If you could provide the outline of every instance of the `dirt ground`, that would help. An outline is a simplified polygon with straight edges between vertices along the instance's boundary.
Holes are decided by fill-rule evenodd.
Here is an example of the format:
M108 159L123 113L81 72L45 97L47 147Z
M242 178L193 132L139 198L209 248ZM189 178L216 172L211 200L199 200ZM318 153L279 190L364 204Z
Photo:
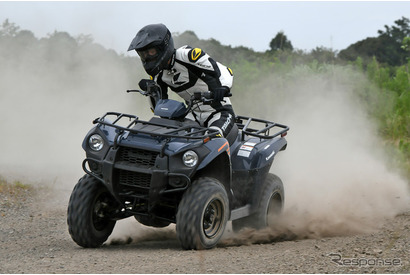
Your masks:
M229 227L221 243L214 249L203 251L186 251L181 249L177 240L174 225L161 229L148 228L138 224L133 218L118 222L112 236L103 247L96 249L84 249L75 244L68 233L66 219L66 209L70 192L36 188L15 194L0 191L0 273L410 273L410 212L406 212L384 222L380 228L372 233L320 238L306 238L290 234L276 234L273 230L258 231L246 231L234 236Z

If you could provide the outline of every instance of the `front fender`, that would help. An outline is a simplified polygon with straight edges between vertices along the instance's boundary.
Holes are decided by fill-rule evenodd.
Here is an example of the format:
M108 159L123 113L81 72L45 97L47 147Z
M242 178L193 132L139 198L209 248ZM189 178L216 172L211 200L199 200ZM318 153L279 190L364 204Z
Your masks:
M197 145L187 145L183 147L183 150L179 150L179 152L175 154L170 155L169 166L169 171L173 173L182 173L192 178L194 174L201 170L208 167L210 163L211 163L221 155L223 154L227 155L229 166L230 166L229 154L226 153L230 151L229 145L226 139L222 138L216 138L218 139L211 140L199 146ZM196 152L199 156L200 162L197 166L193 168L187 167L183 164L182 159L182 155L188 150L192 150Z
M207 165L220 155L224 153L227 153L229 157L230 155L230 147L228 141L224 138L217 138L205 143L205 145L204 146L209 149L210 153L206 156L196 170L200 170L207 166Z
M204 177L211 177L216 179L223 184L228 196L230 203L230 210L233 206L233 196L231 188L232 182L232 167L230 155L230 148L229 144L227 140L223 138L219 138L211 141L205 144L207 148L210 152L203 160L197 168L195 178Z

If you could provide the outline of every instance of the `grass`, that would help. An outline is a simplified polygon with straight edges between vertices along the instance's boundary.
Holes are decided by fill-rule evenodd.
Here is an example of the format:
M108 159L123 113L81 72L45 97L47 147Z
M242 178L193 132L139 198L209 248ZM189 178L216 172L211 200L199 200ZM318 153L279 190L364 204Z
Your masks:
M6 180L5 179L0 177L0 194L9 195L19 195L27 192L32 190L33 188L31 185L27 184L25 184L19 181L15 181L11 183L10 183Z

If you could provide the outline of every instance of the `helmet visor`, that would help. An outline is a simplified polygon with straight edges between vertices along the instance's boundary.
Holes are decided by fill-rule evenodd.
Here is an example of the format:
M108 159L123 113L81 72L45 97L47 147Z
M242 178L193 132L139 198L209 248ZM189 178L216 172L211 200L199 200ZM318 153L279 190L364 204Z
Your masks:
M156 60L159 55L159 52L157 48L154 47L143 50L136 50L138 54L143 62L148 62Z

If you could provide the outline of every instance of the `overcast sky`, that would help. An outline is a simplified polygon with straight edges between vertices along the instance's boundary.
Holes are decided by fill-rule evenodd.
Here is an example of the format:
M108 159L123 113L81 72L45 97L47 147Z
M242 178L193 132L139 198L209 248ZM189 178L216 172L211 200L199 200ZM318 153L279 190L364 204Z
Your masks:
M405 17L410 18L410 1L305 1L204 1L153 1L99 2L95 1L87 2L76 1L72 2L31 2L0 1L0 23L7 19L16 24L22 29L32 30L37 38L45 37L54 30L67 32L74 37L80 34L91 34L96 42L119 53L125 53L132 39L140 28L148 24L161 22L168 26L171 32L181 33L187 30L193 30L200 39L214 38L225 45L249 47L257 51L266 51L271 40L280 30L284 32L295 48L308 51L319 46L340 50L362 39L376 36L379 29L384 30L384 25L392 26L395 20Z

